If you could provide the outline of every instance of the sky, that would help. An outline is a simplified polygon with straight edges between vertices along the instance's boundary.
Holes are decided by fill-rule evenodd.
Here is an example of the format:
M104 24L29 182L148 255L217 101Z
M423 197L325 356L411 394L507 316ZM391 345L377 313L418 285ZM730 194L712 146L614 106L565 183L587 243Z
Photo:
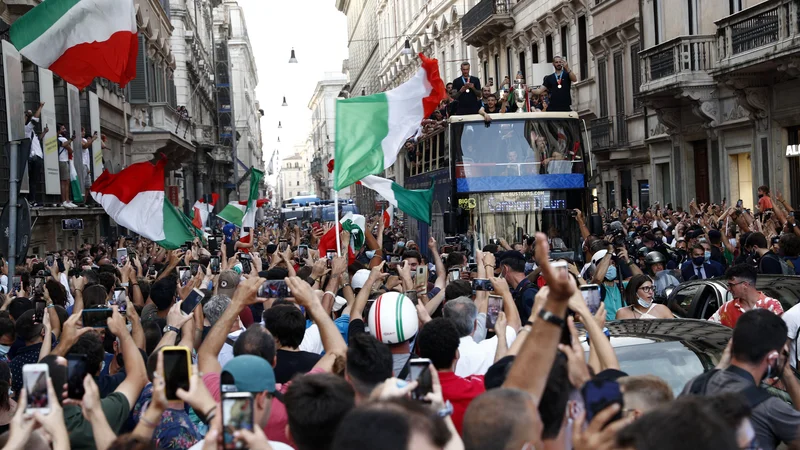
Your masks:
M263 141L263 153L266 165L274 151L278 150L281 157L292 156L294 145L304 143L311 129L310 111L308 105L317 83L328 72L341 73L343 60L347 58L347 27L346 16L335 8L335 0L238 0L239 5L243 8L250 40L258 70L259 83L256 89L256 95L265 114L261 121ZM292 47L296 50L298 64L288 64ZM289 106L281 107L284 95ZM277 129L279 120L283 129ZM277 143L278 136L282 142Z

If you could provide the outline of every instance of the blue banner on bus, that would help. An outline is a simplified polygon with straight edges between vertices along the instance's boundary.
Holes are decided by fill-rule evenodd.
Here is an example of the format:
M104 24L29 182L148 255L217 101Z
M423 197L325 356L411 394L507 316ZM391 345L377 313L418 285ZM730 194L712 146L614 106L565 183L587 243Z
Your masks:
M558 190L581 189L585 187L584 174L545 174L543 175L525 175L512 177L502 176L492 176L465 178L458 178L456 185L458 193L465 193L511 191L546 190Z

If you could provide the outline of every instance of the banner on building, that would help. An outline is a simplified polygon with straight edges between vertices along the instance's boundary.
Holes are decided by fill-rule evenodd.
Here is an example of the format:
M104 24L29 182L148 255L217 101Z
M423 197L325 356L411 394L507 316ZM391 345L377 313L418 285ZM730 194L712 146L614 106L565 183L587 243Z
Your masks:
M49 130L41 144L44 156L44 171L45 191L47 195L60 195L60 184L58 160L58 132L56 119L53 75L51 71L40 67L38 69L40 102L45 102L40 115L40 126L42 131L46 126Z
M99 99L96 93L92 92L89 92L90 125L87 129L90 135L96 132L98 133L98 137L92 144L91 150L92 166L92 180L96 180L102 173L104 168L103 163L103 157L101 139L100 112Z
M77 173L78 185L79 190L82 196L89 195L84 193L86 182L84 181L86 176L83 161L81 126L80 95L77 87L67 83L67 94L69 117L70 122L68 132L68 134L75 136L75 140L71 144L73 151L73 160L76 173Z

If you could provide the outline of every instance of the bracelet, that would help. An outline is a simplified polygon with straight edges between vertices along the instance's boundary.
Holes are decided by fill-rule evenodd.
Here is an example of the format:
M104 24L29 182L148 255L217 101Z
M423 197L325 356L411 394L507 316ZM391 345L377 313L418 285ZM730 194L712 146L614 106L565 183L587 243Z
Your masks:
M523 324L523 327L528 326L533 326L533 322L529 320L527 321Z
M158 425L146 419L143 414L140 417L140 422L142 422L146 425L152 428L154 428Z
M346 287L350 287L351 286L350 283L345 283L342 285L342 289Z
M543 309L539 312L538 316L542 319L551 324L559 327L563 327L565 323L565 320L549 311Z
M485 264L484 267L490 267L494 269L495 268L497 268L493 265Z
M330 295L335 298L336 296L336 294L334 292L330 291L325 291L323 297L326 295Z

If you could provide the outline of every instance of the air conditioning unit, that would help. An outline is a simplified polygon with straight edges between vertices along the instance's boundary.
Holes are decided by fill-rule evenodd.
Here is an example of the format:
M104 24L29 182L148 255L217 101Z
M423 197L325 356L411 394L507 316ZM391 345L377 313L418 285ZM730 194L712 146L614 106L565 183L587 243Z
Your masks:
M201 59L202 60L198 60L198 67L203 68L205 67L205 61Z
M185 40L188 42L192 42L194 39L194 31L192 30L186 30L184 36Z

